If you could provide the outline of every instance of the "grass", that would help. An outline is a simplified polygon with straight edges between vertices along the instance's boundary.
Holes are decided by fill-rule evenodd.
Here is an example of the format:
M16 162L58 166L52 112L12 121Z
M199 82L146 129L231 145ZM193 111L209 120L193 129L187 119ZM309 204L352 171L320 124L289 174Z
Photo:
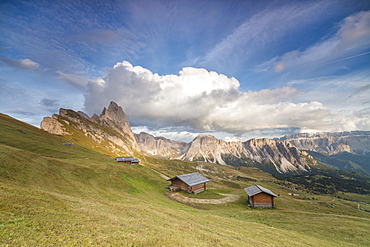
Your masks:
M225 197L225 196L220 194L220 193L225 194L233 192L234 191L229 190L225 190L213 189L208 188L207 190L202 192L199 194L190 194L186 192L181 191L175 193L180 193L184 196L191 198L204 199L220 199Z
M142 165L133 166L115 162L113 157L95 152L79 145L64 146L62 138L48 134L38 129L0 114L0 245L7 246L369 246L370 240L368 227L370 223L370 213L358 209L358 202L369 202L370 196L364 195L342 193L340 199L325 195L311 195L280 184L271 175L254 168L224 166L195 162L170 161L141 156ZM169 183L158 174L152 168L169 177L184 173L199 171L213 180L207 185L208 190L196 195L183 194L196 198L217 199L220 193L228 193L240 195L240 201L219 205L187 205L168 199L166 187ZM276 200L276 209L261 210L248 207L246 194L243 189L256 183L260 184L280 195ZM287 193L300 193L302 197L292 197ZM237 176L254 179L236 180ZM369 205L360 204L362 208L369 209ZM316 200L307 200L312 196Z

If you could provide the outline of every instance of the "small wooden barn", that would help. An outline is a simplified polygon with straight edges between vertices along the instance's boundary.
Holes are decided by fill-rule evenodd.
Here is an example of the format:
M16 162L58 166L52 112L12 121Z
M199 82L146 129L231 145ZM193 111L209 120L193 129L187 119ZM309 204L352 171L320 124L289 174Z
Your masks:
M139 159L136 159L132 157L117 157L115 160L118 162L120 162L133 165L139 164L140 160L139 162Z
M274 202L274 198L278 196L276 195L268 189L265 188L259 185L255 185L244 189L248 195L248 200L251 206L255 208L273 208L275 207Z
M206 190L206 183L211 181L196 171L195 173L186 174L177 176L169 179L166 181L171 181L171 185L167 187L172 191L176 191L180 190L185 191L189 193L193 193L196 194Z
M63 145L71 146L75 144L73 143L63 143Z

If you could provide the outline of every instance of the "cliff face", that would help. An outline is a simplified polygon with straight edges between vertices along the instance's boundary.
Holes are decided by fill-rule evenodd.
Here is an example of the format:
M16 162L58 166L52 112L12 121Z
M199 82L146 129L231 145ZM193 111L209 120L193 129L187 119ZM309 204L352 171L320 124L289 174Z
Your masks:
M108 109L104 108L100 116L95 115L89 119L88 115L82 112L78 112L68 109L60 109L59 114L55 114L51 117L46 117L42 120L40 128L48 132L54 134L66 136L70 136L70 138L77 133L81 133L95 142L101 145L111 153L118 155L127 154L132 154L133 151L138 149L138 147L134 134L131 129L127 118L122 108L114 102L111 102Z
M163 138L154 137L146 133L142 133L136 136L137 141L142 151L154 155L158 155L173 159L179 159L191 161L202 161L224 165L237 165L259 167L267 171L280 174L289 173L297 174L310 171L317 163L308 153L299 150L290 143L285 141L276 141L268 139L252 139L246 142L227 142L210 135L200 135L188 144L183 142L176 142Z
M200 135L191 142L189 148L181 157L183 160L202 160L215 163L233 165L256 165L256 163L273 165L273 169L275 169L277 173L294 173L307 172L311 170L311 166L315 166L317 163L308 153L300 151L289 142L281 141L276 141L268 139L254 139L244 142L227 142L208 135Z
M61 135L68 135L69 133L63 126L63 124L58 121L58 115L54 114L53 113L52 117L44 117L43 120L40 125L41 129L46 131L52 134Z
M305 134L307 133L288 136L279 139L288 141L298 148L302 150L306 150L318 152L327 154L331 155L343 152L347 152L357 154L363 154L370 153L370 131L354 131L350 132L325 133Z
M185 153L182 154L181 159L193 161L194 160L203 160L207 162L218 163L224 165L228 164L222 158L222 154L229 154L234 156L240 158L243 151L242 142L228 142L220 140L213 136L209 135L199 135L190 143L188 148Z
M151 135L144 132L139 133L141 134L135 134L135 137L141 151L145 152L154 156L158 156L168 158L170 159L179 157L185 151L189 144L179 141L174 141L161 137L155 137Z

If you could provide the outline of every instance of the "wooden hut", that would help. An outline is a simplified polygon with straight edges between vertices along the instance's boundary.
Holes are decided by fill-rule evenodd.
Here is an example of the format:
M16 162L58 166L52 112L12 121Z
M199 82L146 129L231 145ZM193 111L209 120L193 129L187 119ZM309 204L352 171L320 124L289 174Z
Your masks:
M274 202L274 198L278 196L273 193L270 190L258 185L255 185L244 189L248 195L248 200L251 206L255 208L273 208L275 207Z
M140 160L139 162L139 159L136 159L132 157L117 157L115 160L118 162L120 162L133 165L139 164Z
M211 181L209 179L200 174L201 173L195 172L197 173L193 173L181 175L168 179L167 181L171 181L171 185L167 187L172 191L176 191L180 190L185 191L189 193L193 193L196 194L206 190L206 183Z
M71 146L75 144L73 143L63 143L63 145Z

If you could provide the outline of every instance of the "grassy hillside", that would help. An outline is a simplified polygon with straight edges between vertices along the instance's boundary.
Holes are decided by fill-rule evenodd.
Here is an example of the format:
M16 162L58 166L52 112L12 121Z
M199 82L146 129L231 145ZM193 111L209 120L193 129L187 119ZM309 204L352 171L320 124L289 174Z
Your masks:
M367 175L370 175L370 153L369 153L366 155L354 154L346 152L342 153L339 153L331 156L333 157L341 160L345 160L351 162L352 162L358 165L364 170L367 172Z
M311 155L317 160L324 163L328 164L336 168L343 170L355 171L361 173L365 175L370 176L370 155L363 155L353 154L346 152L333 155L328 155L312 151L307 151Z
M255 168L224 166L199 162L170 161L141 156L142 165L133 166L114 162L114 157L99 153L78 145L64 147L62 138L54 136L4 115L0 115L0 244L6 246L181 246L368 246L370 242L368 227L370 223L370 204L370 195L340 193L340 199L325 195L314 195L298 190L293 183L279 181L270 175ZM219 205L190 203L186 204L170 199L166 187L169 183L163 177L198 171L212 179L207 192L190 196L194 198L220 198L219 192L241 196L238 201ZM280 195L276 200L276 209L250 209L247 204L247 197L243 189L257 183ZM300 196L291 196L287 193L294 193Z

